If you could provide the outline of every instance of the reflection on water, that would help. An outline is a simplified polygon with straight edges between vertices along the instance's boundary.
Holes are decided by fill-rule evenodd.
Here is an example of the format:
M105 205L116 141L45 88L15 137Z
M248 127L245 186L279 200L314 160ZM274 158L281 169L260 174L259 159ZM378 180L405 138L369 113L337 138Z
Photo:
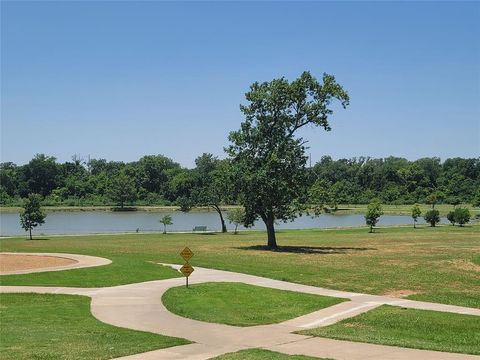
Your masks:
M183 213L178 211L166 212L117 212L87 211L85 212L56 212L48 213L45 224L34 229L36 234L75 234L98 233L111 233L143 231L163 231L163 225L159 223L159 219L166 214L170 214L173 219L173 225L167 227L167 231L190 231L196 226L207 226L209 230L219 231L221 228L219 216L216 212L197 212ZM365 225L364 215L359 214L341 215L323 214L318 217L303 216L290 223L278 222L276 229L297 229L343 227L360 226ZM18 214L9 213L0 215L0 235L21 235L25 233L21 228ZM393 215L385 215L380 218L379 225L396 225L411 224L412 220L409 216ZM265 229L263 222L258 221L252 229ZM227 223L228 230L233 230L234 226ZM419 219L419 224L423 223L423 219ZM244 229L240 225L238 229Z

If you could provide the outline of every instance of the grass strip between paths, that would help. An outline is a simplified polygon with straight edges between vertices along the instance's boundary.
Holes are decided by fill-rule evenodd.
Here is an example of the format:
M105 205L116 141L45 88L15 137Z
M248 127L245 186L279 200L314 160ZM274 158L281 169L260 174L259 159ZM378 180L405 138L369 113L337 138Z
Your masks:
M91 359L102 360L174 346L188 344L188 340L112 326L96 320L90 313L90 301L89 297L71 295L31 294L9 294L1 293L0 298L0 315L1 319L0 334L0 351L2 360L37 359L59 359L63 360L78 359Z
M457 314L436 311L409 309L384 305L366 313L344 320L332 325L298 332L299 334L345 340L429 350L480 355L480 316Z
M261 349L248 349L246 350L242 350L237 352L224 354L219 356L210 360L322 360L319 358L300 355L290 355L272 351ZM325 360L330 360L328 359L322 359Z
M184 317L202 321L238 326L250 326L277 323L346 301L347 299L336 298L268 288L238 283L205 283L192 285L188 289L184 286L168 289L163 296L162 301L169 311Z

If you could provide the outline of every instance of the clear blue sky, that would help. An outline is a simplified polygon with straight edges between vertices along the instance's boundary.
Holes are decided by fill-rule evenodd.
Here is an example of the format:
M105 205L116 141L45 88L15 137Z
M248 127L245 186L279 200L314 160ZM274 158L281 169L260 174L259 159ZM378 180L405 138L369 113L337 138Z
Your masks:
M480 2L284 2L234 3L230 2L190 3L142 2L2 2L1 57L2 62L1 161L28 162L35 153L45 153L66 162L74 154L112 160L133 161L146 154L164 154L186 166L192 166L196 156L208 151L223 158L229 132L238 128L243 118L238 108L250 84L283 76L293 79L306 69L320 78L323 72L332 73L349 92L352 104L346 110L338 110L331 119L332 131L327 133L318 128L302 132L309 141L313 162L328 153L335 158L359 156L385 157L391 155L414 159L426 156L455 157L478 157L480 153Z

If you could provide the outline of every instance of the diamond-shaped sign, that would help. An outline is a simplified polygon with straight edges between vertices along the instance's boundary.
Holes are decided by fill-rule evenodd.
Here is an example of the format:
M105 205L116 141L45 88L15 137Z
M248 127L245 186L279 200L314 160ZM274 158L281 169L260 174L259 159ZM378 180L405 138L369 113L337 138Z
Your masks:
M189 264L188 263L184 265L180 268L180 270L183 274L186 277L190 276L190 274L194 271L193 267Z
M193 256L194 255L192 251L187 247L185 247L180 254L183 258L184 260L188 262Z

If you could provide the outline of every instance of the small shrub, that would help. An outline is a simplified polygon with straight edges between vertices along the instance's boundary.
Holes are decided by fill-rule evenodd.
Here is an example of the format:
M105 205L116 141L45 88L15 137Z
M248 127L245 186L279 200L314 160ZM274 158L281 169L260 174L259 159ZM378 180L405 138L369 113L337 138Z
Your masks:
M447 219L451 222L452 226L454 226L456 221L455 218L455 211L450 211L447 215Z
M177 199L177 204L180 208L180 211L185 212L189 212L191 209L193 205L192 206L192 202L189 198L185 197L181 197Z
M471 216L469 210L466 208L457 208L454 210L454 214L453 214L455 222L462 226L470 221Z
M441 222L440 221L440 218L439 211L434 209L427 211L424 216L425 221L430 224L431 227L435 227L437 223Z

